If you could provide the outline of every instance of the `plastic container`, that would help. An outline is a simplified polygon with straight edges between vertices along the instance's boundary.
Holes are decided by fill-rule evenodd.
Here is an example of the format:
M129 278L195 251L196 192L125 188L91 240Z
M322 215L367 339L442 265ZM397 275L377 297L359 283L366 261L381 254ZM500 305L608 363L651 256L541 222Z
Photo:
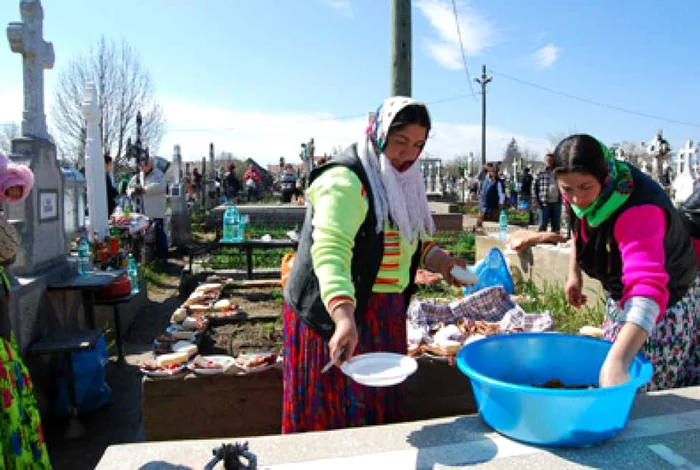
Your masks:
M500 213L499 220L499 237L500 241L505 241L507 237L508 229L508 218L505 209L502 209Z
M131 293L135 294L139 292L138 267L136 262L132 254L129 254L128 259L127 269L127 273L131 287Z
M637 390L650 380L652 373L651 363L642 355L637 354L630 371L632 379L627 383L607 388L581 389L546 389L532 386L557 378L567 385L597 385L600 370L612 343L594 338L556 333L519 333L508 335L498 335L470 343L462 348L457 355L457 367L470 378L480 417L493 429L509 437L526 443L550 446L574 447L593 445L615 437L626 425Z
M502 253L498 248L494 247L487 254L484 258L475 265L471 266L467 266L467 270L479 277L476 283L463 288L464 295L468 295L488 287L502 286L508 294L515 294L515 285L511 274L505 259Z
M79 244L78 249L78 275L87 275L90 270L90 249L89 245L85 236L83 235Z

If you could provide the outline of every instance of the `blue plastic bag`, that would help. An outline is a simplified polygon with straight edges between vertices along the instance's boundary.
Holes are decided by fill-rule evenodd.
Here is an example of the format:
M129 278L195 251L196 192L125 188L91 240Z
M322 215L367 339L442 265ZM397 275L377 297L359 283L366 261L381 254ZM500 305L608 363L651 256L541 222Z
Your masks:
M106 341L102 335L93 348L87 351L72 353L73 373L74 378L77 408L79 413L93 411L111 403L112 392L106 381L105 365L109 362ZM62 367L56 381L57 390L53 408L54 415L67 419L70 415L70 406L65 371L65 364L62 360Z
M468 295L487 287L502 286L508 294L514 294L515 290L514 283L503 254L499 249L494 247L488 253L486 257L473 266L468 266L467 269L479 276L479 280L474 284L463 288L464 295Z

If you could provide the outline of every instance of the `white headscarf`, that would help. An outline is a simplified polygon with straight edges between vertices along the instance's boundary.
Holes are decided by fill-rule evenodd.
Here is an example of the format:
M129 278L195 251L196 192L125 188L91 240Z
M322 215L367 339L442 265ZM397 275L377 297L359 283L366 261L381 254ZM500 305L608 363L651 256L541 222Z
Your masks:
M393 97L386 100L376 113L364 137L358 144L359 157L369 180L373 196L373 201L377 222L377 233L383 232L384 222L391 221L397 226L402 236L411 243L418 237L422 238L435 232L435 226L428 204L425 186L419 165L414 163L409 169L402 173L396 170L383 152L391 123L398 113L408 105L426 106L422 103L407 97ZM375 145L380 152L379 157L374 150Z

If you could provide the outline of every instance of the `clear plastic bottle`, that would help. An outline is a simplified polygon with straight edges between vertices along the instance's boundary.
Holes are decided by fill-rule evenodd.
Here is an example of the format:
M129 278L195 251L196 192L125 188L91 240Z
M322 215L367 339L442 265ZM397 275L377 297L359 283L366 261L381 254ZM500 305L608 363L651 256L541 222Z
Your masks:
M136 295L139 291L138 266L132 254L128 255L127 273L131 286L131 293Z
M505 209L502 209L500 213L499 222L499 238L501 241L505 241L507 237L508 229L508 218Z
M226 207L223 217L223 241L227 242L232 241L232 215L231 206Z
M78 248L78 275L87 275L90 270L90 249L87 238L84 234L81 238Z

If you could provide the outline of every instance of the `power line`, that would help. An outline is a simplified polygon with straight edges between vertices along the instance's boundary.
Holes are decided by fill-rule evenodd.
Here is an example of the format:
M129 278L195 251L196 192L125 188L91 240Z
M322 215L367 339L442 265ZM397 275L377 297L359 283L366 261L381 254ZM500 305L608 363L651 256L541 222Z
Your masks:
M465 71L470 89L471 95L476 101L476 97L472 85L472 80L469 73L465 55L463 42L462 38L460 25L458 16L456 4L456 0L452 0L453 11L454 15L457 32L459 40L460 48L461 55Z
M681 125L693 127L700 127L700 124L682 121L641 112L624 108L619 106L607 104L596 101L546 87L517 78L489 69L492 74L497 75L503 78L517 82L543 91L562 96L588 104L625 113Z
M367 114L363 113L361 114L349 115L337 117L320 118L293 122L289 123L275 123L261 124L249 126L216 128L202 128L180 129L167 129L165 133L180 132L204 132L227 131L234 131L276 127L290 127L298 125L309 124L328 121L340 121L359 118L365 118ZM427 105L431 105L468 98L473 95L467 94L461 94L427 102L424 103Z

